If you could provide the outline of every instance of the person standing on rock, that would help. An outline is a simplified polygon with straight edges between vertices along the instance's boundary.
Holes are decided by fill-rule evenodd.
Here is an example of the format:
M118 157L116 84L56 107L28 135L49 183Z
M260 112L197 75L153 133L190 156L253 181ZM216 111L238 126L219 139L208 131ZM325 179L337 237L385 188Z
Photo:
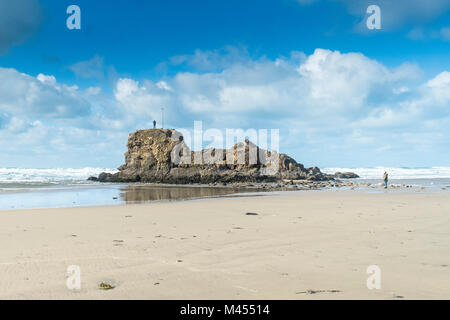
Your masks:
M386 173L385 171L383 177L384 185L385 187L383 188L387 189L388 187L388 178L389 180L388 175L387 171Z
M157 124L155 119L153 122L153 129L156 129L156 124Z

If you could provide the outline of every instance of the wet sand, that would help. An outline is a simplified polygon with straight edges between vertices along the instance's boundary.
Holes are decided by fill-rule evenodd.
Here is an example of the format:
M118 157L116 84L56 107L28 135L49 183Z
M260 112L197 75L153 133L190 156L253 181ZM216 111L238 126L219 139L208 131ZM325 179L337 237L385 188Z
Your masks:
M257 190L229 187L216 186L216 187L197 185L192 186L186 185L134 184L91 184L93 185L65 186L61 186L43 189L32 189L0 191L0 210L17 209L54 208L86 207L91 206L102 206L132 204L153 202L158 201L173 201L191 199L222 197L238 193L256 192Z
M389 193L371 194L347 191L309 191L305 192L288 192L256 197L200 200L121 206L5 211L0 212L0 241L3 245L0 254L0 299L322 299L450 299L450 198L448 194L420 193ZM81 269L81 291L75 292L66 289L67 267L75 264ZM381 268L381 290L369 290L366 285L367 269L372 264ZM116 288L106 291L97 288L102 281L111 284Z

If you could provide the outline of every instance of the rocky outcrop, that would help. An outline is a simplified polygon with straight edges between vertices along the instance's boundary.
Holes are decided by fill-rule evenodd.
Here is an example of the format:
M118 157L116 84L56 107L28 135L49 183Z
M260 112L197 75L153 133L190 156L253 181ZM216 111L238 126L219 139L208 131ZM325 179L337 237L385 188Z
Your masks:
M287 155L267 151L259 148L248 140L237 144L232 149L210 149L192 152L185 144L181 135L175 130L151 129L147 130L139 130L130 134L127 146L128 150L125 155L125 164L121 166L117 174L103 173L97 178L89 179L102 182L134 182L183 184L200 183L204 184L215 183L227 183L244 182L248 183L261 182L276 182L282 180L298 180L321 181L331 180L332 176L323 174L318 167L306 168Z
M360 178L359 175L356 174L352 172L336 172L334 175L335 178L340 179L353 179Z

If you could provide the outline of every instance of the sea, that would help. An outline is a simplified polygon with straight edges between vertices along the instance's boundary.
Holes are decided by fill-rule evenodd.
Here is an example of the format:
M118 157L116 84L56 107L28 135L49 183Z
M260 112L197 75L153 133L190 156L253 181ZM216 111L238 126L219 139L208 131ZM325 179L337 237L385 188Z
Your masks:
M407 185L417 187L424 187L432 190L436 189L436 190L450 187L450 167L422 167L418 168L400 167L375 167L373 168L326 168L321 170L325 173L332 174L338 172L353 172L360 176L360 178L355 180L361 184L367 183L374 184L382 183L382 180L384 172L388 172L390 183L399 186Z
M144 203L154 201L170 201L184 199L197 199L228 196L238 193L231 188L210 188L206 186L180 186L132 184L104 184L86 180L92 176L97 176L102 172L116 173L117 169L103 168L89 168L70 168L48 169L0 168L0 210L47 208L57 208ZM450 190L450 167L409 168L405 167L399 168L373 167L375 168L325 168L321 170L325 173L346 172L353 172L359 175L359 179L353 180L360 184L376 185L381 183L382 177L385 171L389 173L391 185L405 186L405 185L437 192L444 190Z

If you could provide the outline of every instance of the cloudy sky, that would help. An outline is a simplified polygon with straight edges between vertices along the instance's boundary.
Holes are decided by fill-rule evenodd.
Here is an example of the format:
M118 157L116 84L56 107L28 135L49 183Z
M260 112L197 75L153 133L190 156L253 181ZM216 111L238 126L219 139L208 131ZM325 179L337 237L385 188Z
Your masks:
M0 167L46 168L59 167L117 167L122 163L128 132L149 127L154 118L161 123L161 107L165 108L165 127L192 128L195 120L202 120L204 128L281 129L280 149L308 166L336 167L409 166L450 166L450 0L273 0L181 1L79 0L0 0ZM382 30L366 29L366 9L372 3L381 7ZM68 30L66 8L72 4L81 6L82 30Z

